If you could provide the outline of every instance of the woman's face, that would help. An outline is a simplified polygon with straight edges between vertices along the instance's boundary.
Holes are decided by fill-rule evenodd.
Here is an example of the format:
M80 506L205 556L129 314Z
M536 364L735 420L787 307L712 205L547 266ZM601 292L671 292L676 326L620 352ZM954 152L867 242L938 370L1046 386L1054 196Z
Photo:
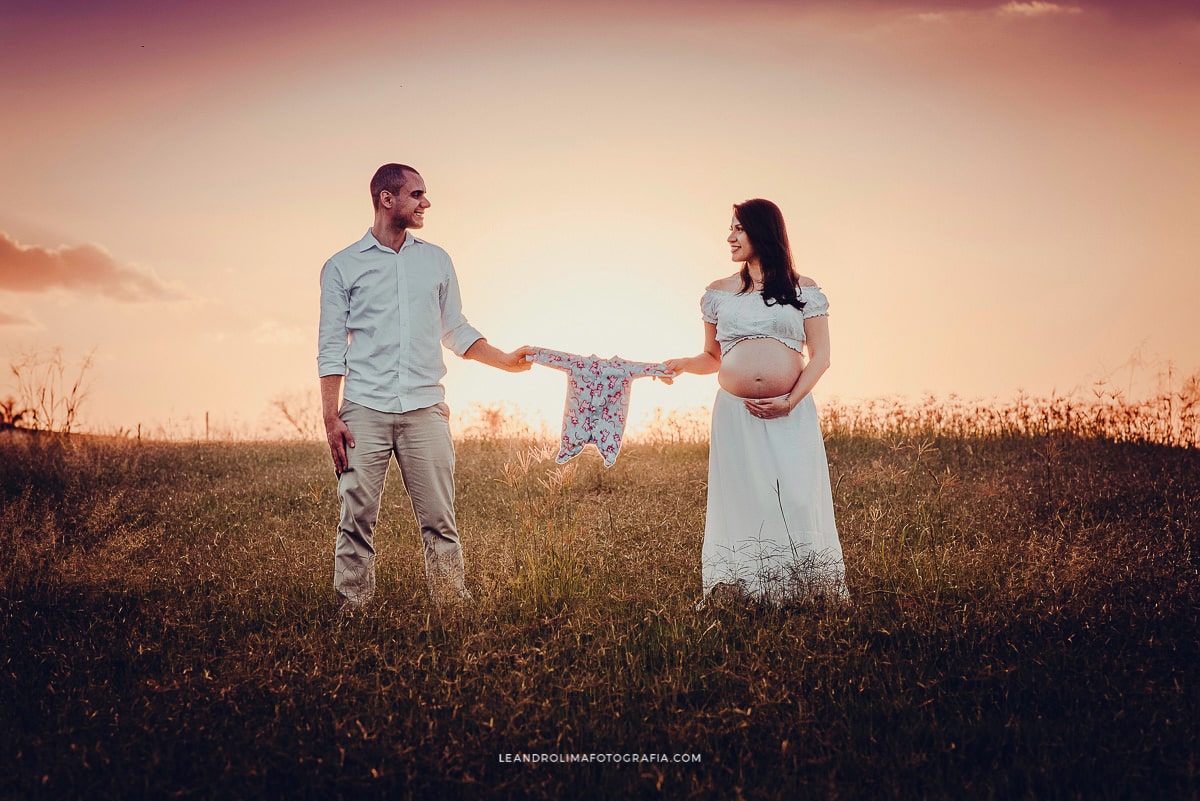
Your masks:
M757 260L752 243L735 215L731 220L730 233L727 239L731 249L731 259L735 262L748 262Z

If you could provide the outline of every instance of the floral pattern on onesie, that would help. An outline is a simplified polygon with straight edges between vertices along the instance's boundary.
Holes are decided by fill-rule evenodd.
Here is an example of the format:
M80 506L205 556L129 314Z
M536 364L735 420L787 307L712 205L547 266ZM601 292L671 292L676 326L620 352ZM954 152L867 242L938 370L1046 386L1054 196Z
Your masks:
M582 356L538 347L527 360L566 372L568 376L568 390L564 411L560 449L556 460L560 465L579 454L588 443L594 444L602 456L606 467L611 467L617 459L626 423L632 380L639 377L672 377L671 372L662 364L629 361L615 356L606 360L595 355Z

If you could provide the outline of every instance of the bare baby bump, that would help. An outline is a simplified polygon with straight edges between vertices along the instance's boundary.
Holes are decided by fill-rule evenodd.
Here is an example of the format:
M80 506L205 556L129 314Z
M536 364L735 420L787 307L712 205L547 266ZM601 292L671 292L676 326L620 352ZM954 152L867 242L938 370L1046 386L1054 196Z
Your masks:
M718 382L725 391L742 398L770 398L787 394L795 384L804 366L803 356L777 340L768 338L742 340L722 357L718 375Z

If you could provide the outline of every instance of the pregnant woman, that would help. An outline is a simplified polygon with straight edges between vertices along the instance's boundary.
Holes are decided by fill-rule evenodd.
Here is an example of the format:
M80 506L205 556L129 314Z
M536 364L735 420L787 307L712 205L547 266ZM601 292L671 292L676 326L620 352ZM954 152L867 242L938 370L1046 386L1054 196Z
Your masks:
M717 374L720 387L714 404L710 448L706 527L702 552L704 596L752 597L770 603L808 598L845 599L844 564L835 522L827 460L811 390L830 365L828 300L813 280L796 274L781 211L770 200L754 199L736 205L728 239L733 261L742 263L740 272L711 283L700 301L705 333L704 351L696 356L669 360L663 364L674 373Z

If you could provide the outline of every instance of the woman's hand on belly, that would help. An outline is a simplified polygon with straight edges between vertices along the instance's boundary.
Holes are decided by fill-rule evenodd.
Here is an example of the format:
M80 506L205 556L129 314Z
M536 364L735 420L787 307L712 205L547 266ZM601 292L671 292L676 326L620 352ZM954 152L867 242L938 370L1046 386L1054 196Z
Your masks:
M770 399L786 396L798 379L803 368L803 357L777 340L766 338L745 340L737 344L722 358L718 378L721 387L735 396L751 399ZM777 408L772 407L776 416L780 416Z
M781 397L758 399L744 399L744 405L751 415L763 419L773 419L786 416L791 412L793 407L789 403L786 395Z

